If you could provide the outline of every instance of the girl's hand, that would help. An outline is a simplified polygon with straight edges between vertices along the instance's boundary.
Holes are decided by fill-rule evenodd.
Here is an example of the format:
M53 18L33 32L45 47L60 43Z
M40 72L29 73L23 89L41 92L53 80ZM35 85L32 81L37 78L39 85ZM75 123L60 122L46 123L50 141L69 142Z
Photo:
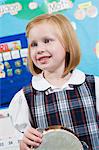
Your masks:
M20 141L20 150L31 150L31 147L35 148L39 146L41 144L42 140L42 133L38 131L36 131L38 130L31 127L26 130L22 139L22 141Z

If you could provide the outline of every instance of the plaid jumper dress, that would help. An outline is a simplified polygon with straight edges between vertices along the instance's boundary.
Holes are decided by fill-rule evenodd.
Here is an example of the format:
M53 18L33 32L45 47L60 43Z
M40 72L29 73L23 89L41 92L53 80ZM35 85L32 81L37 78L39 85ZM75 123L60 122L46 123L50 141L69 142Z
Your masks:
M98 150L99 148L99 135L98 124L99 126L98 116L96 110L96 102L95 87L95 83L94 76L90 75L86 75L86 78L84 83L79 85L71 85L73 86L73 90L66 90L65 88L61 91L50 93L46 96L46 91L38 91L33 88L32 85L30 85L24 88L24 91L27 102L30 110L31 118L31 125L35 128L47 128L48 126L57 125L61 125L71 130L78 136L80 140L85 142L89 147L89 150Z

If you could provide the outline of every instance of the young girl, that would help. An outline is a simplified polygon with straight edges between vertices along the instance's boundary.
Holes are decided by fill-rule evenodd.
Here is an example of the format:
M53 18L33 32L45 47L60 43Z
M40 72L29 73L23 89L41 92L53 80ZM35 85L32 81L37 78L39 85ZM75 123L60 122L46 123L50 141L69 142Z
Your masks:
M29 66L30 70L33 75L31 83L29 86L25 87L16 94L11 102L9 109L9 113L12 119L14 125L23 135L20 145L20 150L30 150L29 146L38 147L42 141L42 134L36 129L39 128L44 129L53 125L61 125L69 129L75 133L79 138L79 139L87 144L90 150L98 150L99 146L98 116L99 108L99 91L98 93L99 85L99 78L92 75L86 75L81 71L74 68L79 64L80 60L80 50L78 42L75 33L71 24L66 17L60 14L45 14L40 16L39 16L28 23L26 30L29 44L28 55Z

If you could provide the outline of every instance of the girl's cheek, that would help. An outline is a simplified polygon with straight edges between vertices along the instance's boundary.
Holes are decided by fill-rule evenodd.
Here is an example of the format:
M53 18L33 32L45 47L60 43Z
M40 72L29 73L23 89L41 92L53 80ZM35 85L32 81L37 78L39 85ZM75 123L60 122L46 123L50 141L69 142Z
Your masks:
M34 55L32 51L30 51L30 54L32 58Z
M36 60L35 56L31 54L31 58L34 63Z

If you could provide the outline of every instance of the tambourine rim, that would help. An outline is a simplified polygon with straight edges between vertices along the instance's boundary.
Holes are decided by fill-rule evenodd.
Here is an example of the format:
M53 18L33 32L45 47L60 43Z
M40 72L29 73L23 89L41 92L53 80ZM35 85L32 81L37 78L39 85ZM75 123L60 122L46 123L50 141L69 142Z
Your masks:
M61 129L69 132L73 134L73 136L74 134L76 138L77 137L79 139L78 135L72 131L72 130L61 125L51 125L53 126L49 126L49 127L44 129L43 131L46 132L44 131L54 130Z
M43 131L43 136L51 132L56 132L54 131L58 132L57 131L63 132L69 134L75 138L76 140L77 138L77 142L78 141L81 148L81 150L83 150L83 147L81 142L77 136L69 129L66 128L62 126L51 126L47 128Z

